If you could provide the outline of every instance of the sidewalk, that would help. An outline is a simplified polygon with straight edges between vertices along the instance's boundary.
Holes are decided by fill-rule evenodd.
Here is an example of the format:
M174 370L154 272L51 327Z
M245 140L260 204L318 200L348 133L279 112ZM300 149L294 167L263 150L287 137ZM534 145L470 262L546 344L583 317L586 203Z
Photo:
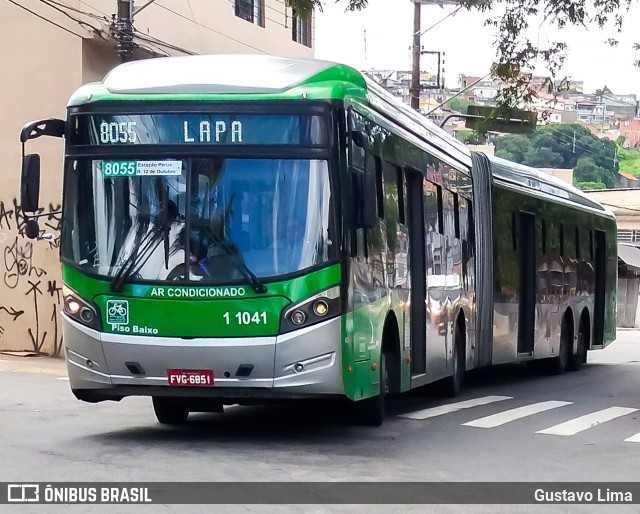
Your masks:
M10 372L54 375L60 377L67 377L67 371L64 359L59 358L43 357L38 356L28 357L20 357L0 354L0 372Z

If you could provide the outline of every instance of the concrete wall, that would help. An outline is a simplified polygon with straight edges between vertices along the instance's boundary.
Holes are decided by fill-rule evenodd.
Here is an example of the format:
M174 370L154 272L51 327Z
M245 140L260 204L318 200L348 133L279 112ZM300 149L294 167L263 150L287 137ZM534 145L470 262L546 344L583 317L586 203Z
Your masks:
M48 240L32 241L20 234L24 221L19 204L19 182L22 150L18 138L21 127L30 120L52 117L64 118L67 99L82 83L99 80L119 62L113 41L108 38L108 23L116 7L116 0L94 0L85 3L78 0L66 0L63 4L93 15L89 16L63 9L83 23L79 23L39 0L20 0L21 7L8 2L0 2L0 25L5 43L0 54L0 70L4 77L0 84L0 95L4 100L2 122L0 126L0 338L0 350L27 351L59 355L62 344L58 311L61 305L61 283L59 257L60 210L62 182L63 140L44 137L28 142L27 153L40 153L42 168L40 203L44 217L40 218L40 227ZM145 49L136 51L136 58L145 58L155 54L182 55L178 47L197 53L270 53L293 56L313 57L313 50L292 40L291 13L280 0L266 0L265 28L235 17L233 2L229 0L164 0L146 8L135 17L135 25L141 36L135 40Z

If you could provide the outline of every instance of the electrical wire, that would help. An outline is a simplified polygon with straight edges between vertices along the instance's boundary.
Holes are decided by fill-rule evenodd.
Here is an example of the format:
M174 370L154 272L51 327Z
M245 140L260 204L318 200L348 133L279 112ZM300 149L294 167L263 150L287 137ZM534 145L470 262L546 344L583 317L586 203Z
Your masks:
M265 54L268 53L263 50L259 48L253 46L249 44L218 31L206 25L200 23L194 20L156 2L153 5L160 7L184 19L202 27L210 31L232 40L236 42Z
M90 12L84 11L68 5L62 2L55 0L39 0L48 5L53 4L58 6L83 15L89 17L102 21L110 21L108 17L104 16L100 16Z
M462 9L462 6L460 6L451 12L434 24L423 31L419 32L419 34L413 34L421 36L433 29L450 17L454 15L461 9Z
M212 53L208 43L202 31L202 27L198 27L198 30L205 46L208 52ZM195 13L191 4L191 0L187 0L187 4L191 13L192 16L194 20L196 17Z
M572 141L574 140L570 136L561 132L551 132L550 135L560 141L567 144L575 145L575 147L580 148L584 152L589 153L593 155L599 156L613 161L615 165L617 161L616 159L611 157L599 155L592 149L584 146L580 143ZM557 136L562 136L568 139L561 139Z
M7 0L11 3L20 8L41 19L77 37L83 38L84 36L73 31L53 21L48 19L41 15L33 11L14 0Z

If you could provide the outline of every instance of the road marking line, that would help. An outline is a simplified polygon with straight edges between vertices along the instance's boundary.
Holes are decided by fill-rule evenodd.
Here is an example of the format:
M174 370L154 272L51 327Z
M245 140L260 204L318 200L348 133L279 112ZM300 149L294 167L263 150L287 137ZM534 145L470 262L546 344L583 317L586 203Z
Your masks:
M640 443L640 433L638 433L624 440L626 442L631 442Z
M512 409L499 413L481 418L462 424L464 426L468 426L482 428L493 428L522 418L553 409L572 404L574 402L558 401L545 401Z
M612 407L585 415L551 427L537 432L536 433L556 435L569 436L574 435L580 432L599 425L603 423L634 412L639 410L635 408L617 407Z
M421 410L409 413L398 415L401 417L418 420L422 420L446 414L473 407L511 399L513 397L505 396L487 396L483 397L459 402Z
M69 377L56 377L57 380L60 380L69 381Z

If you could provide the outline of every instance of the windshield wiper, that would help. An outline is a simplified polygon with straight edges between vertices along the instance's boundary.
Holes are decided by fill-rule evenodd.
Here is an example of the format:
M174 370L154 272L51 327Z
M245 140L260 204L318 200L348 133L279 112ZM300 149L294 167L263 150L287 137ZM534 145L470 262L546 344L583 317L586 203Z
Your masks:
M147 232L138 245L139 252L135 251L128 257L114 276L109 289L115 292L121 291L124 280L131 276L141 269L151 256L161 241L164 243L164 254L165 268L168 269L169 249L170 242L169 241L170 227L173 214L169 212L169 207L168 188L163 187L162 179L159 176L156 183L160 200L160 213L158 219L160 223L154 226L150 232Z
M268 289L243 261L238 258L238 253L229 248L226 241L221 238L214 235L211 231L207 230L209 235L223 250L231 259L232 262L251 286L257 294L267 293Z
M147 232L138 245L139 251L134 251L123 263L116 273L110 285L110 289L115 292L120 292L125 279L133 275L137 266L139 268L144 265L155 249L163 239L160 237L164 231L164 227L160 226L155 226L151 231Z

